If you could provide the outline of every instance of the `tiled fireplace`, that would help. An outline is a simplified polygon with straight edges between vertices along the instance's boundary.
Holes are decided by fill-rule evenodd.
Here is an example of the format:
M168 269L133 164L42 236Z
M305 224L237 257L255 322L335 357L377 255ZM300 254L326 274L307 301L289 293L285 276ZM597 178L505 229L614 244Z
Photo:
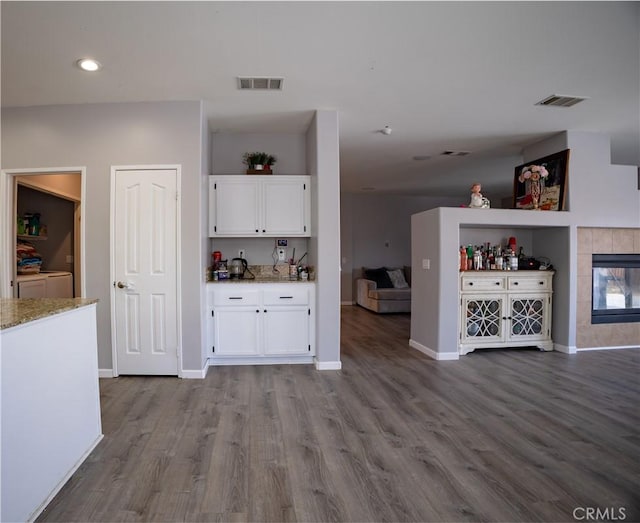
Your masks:
M640 323L612 323L592 324L592 297L593 281L592 260L594 254L640 254L640 229L622 228L578 228L578 278L577 301L577 323L576 344L577 348L640 346Z

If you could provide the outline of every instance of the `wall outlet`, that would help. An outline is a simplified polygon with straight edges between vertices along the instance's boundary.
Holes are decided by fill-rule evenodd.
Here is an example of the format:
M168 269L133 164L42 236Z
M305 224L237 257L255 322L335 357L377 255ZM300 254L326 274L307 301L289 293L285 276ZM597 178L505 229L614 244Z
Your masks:
M246 258L245 253L246 255L245 249L239 249L238 253L238 257L241 258L245 259Z
M278 260L284 262L286 258L286 250L283 248L278 248Z
M426 270L429 270L430 268L430 259L423 259L422 262L422 268Z

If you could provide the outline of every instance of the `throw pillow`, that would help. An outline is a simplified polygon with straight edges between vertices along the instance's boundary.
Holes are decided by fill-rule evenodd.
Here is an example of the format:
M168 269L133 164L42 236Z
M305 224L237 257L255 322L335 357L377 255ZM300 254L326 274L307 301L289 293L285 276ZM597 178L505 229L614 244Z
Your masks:
M386 270L389 276L394 288L403 289L410 287L405 279L404 274L402 269L393 269L391 270Z
M385 268L382 268L375 269L369 269L365 270L365 278L374 281L376 284L377 288L393 288L393 284Z

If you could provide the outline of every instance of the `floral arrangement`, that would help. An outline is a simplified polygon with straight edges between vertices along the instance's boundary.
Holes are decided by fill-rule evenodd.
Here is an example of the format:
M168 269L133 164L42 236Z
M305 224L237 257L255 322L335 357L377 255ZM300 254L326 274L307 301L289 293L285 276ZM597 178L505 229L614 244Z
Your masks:
M537 181L543 178L547 178L549 174L547 170L544 165L531 165L523 167L523 168L518 178L519 182L523 183L528 180Z

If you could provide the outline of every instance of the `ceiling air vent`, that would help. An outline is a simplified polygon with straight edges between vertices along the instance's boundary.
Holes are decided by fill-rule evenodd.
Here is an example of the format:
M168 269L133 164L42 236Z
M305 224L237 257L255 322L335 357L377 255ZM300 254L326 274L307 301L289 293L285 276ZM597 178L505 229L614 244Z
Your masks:
M571 96L561 95L552 95L536 103L535 105L549 106L560 107L570 107L584 100L588 99L588 97Z
M241 90L282 90L283 81L283 77L238 77L238 88Z
M446 150L441 153L442 155L447 156L465 156L470 154L470 151L456 151Z

